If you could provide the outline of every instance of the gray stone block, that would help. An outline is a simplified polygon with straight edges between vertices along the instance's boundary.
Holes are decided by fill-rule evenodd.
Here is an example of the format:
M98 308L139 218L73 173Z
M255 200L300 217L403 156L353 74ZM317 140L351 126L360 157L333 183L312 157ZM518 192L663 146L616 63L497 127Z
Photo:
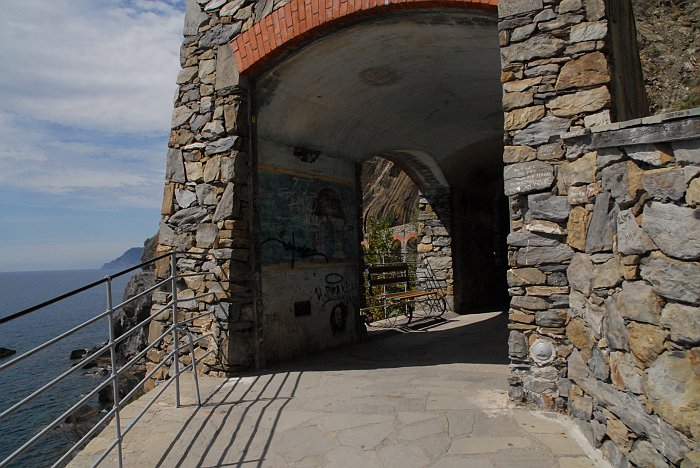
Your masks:
M543 0L501 0L498 6L499 18L503 18L533 11L541 10L543 7Z
M539 161L533 161L509 165L504 168L504 191L506 195L524 194L536 191L550 188L554 181L554 167L550 164Z
M674 204L666 204L658 202L652 202L645 207L643 216L642 227L655 243L666 255L683 260L700 260L700 210L691 208L681 207Z
M641 276L652 285L657 294L667 298L700 306L700 287L700 263L694 262L687 262L675 260L658 253L653 253L648 257L644 258L641 263Z
M528 199L529 214L532 218L557 222L567 221L571 209L566 196L555 196L547 193L530 195L529 194Z

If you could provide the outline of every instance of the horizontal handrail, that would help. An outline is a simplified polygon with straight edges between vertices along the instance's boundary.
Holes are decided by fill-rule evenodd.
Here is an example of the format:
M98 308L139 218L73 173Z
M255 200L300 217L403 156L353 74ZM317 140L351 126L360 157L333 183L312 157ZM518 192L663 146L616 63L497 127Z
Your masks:
M26 352L4 364L0 365L0 372L14 365L18 362L23 360L55 343L105 317L109 315L109 311L106 311L80 324L56 337L45 342L29 351Z
M11 321L68 298L99 285L105 283L111 279L117 278L135 270L164 258L168 257L171 253L167 253L150 260L124 270L113 275L109 275L102 279L68 292L36 305L30 307L10 315L0 318L0 324L1 324Z
M199 276L210 276L217 277L219 273L209 271L177 274L178 253L172 251L44 302L0 319L0 325L66 299L101 284L107 284L108 306L107 310L56 336L0 366L0 371L5 370L105 317L109 320L109 341L62 373L0 413L0 420L16 412L33 400L86 365L109 353L111 374L69 408L0 462L2 467L14 460L54 428L103 390L111 385L114 396L114 403L111 409L76 443L61 456L54 466L60 466L114 417L117 436L95 464L99 464L115 447L119 447L119 466L122 465L121 445L123 437L138 421L172 382L176 382L176 397L179 407L179 376L190 368L194 373L197 401L201 403L197 375L197 366L216 350L210 349L198 358L195 354L195 344L214 336L212 332L192 334L186 327L195 321L216 314L214 310L197 313L184 320L178 320L178 315L185 309L177 305L209 297L214 297L226 291L212 291L185 298L178 298L177 280L184 278ZM113 279L170 256L171 273L168 278L162 280L115 306L112 303L111 287ZM170 283L171 298L167 303L118 337L114 337L113 324L118 310ZM171 308L173 316L170 325L127 362L119 367L115 359L116 346L160 317ZM174 373L161 387L154 397L123 432L120 428L120 411L154 375L167 365L173 365ZM150 350L159 345L172 333L173 339L172 348L124 397L120 396L118 383L132 366L145 357ZM182 367L179 360L183 350L188 348L191 355L190 364ZM212 253L192 254L186 256L205 257ZM185 343L178 337L178 333L185 333Z

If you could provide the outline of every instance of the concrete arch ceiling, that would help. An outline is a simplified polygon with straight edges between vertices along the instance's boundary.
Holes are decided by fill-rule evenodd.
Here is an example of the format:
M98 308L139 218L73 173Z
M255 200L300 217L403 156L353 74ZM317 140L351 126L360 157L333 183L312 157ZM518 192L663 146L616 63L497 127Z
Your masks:
M501 170L503 116L501 102L500 61L496 15L477 11L448 10L416 13L393 13L389 16L357 24L326 36L310 44L263 74L257 79L258 136L261 140L318 151L329 156L350 159L359 163L376 155L390 155L397 161L407 160L407 165L432 168L432 180L422 182L432 185L463 186L476 173Z

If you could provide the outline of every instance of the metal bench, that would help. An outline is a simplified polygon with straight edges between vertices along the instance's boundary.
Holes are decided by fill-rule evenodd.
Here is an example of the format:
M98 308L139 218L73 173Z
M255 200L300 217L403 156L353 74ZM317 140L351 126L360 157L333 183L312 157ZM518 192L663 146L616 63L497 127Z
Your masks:
M417 303L421 306L422 315L428 318L436 318L442 316L446 309L446 301L438 289L418 290L412 288L409 273L409 267L406 262L398 263L369 264L365 271L368 290L368 307L363 308L361 312L368 322L377 321L367 318L373 316L372 311L381 310L380 325L394 326L398 324L407 325L413 318ZM406 320L401 320L400 316L405 316Z

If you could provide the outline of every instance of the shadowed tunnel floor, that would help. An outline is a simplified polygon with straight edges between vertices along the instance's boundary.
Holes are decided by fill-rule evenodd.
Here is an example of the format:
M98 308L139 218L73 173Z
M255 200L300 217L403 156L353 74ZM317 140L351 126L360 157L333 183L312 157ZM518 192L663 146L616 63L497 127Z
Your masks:
M429 324L418 324L399 332L371 336L367 343L278 364L257 374L233 378L201 378L203 405L197 409L193 382L189 376L182 379L183 407L175 408L172 385L126 437L124 443L124 466L201 467L227 466L246 467L513 467L569 467L606 466L567 419L551 414L538 413L514 406L507 398L506 329L504 314L493 313L461 316ZM71 466L89 466L112 441L113 429L107 428L74 459ZM125 408L122 420L123 428L148 400L149 394ZM106 460L105 466L116 466L116 449Z

